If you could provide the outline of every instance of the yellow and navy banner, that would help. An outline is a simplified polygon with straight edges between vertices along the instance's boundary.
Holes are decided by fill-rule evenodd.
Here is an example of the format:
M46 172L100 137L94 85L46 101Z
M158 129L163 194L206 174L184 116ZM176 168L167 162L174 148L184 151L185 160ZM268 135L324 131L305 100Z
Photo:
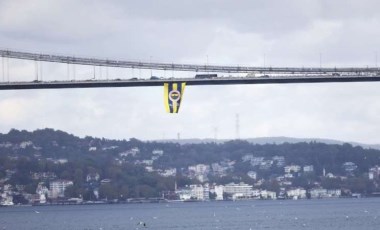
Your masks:
M164 83L164 99L166 111L169 113L178 113L183 95L186 83L187 82L172 82L170 83Z

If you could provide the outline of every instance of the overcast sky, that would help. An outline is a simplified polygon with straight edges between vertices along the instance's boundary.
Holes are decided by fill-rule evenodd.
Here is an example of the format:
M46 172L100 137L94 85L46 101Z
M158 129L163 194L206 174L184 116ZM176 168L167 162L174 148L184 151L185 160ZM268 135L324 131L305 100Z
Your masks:
M0 48L32 52L131 60L204 64L228 64L232 65L301 67L306 66L342 67L347 66L361 67L376 66L376 53L380 54L380 1L376 0L229 0L188 0L137 1L121 0L117 1L75 0L0 0ZM213 138L217 127L217 138L236 138L235 121L237 113L240 117L240 138L272 136L309 137L327 138L368 143L380 143L380 83L326 83L320 84L246 85L236 86L187 86L179 114L166 114L163 100L163 87L76 89L7 91L0 91L0 132L7 133L11 128L33 130L47 127L62 130L80 136L90 135L100 137L123 139L134 137L145 140L168 138L177 138L177 132L184 138ZM69 75L65 64L39 63L39 76L45 80L91 78L93 69L89 67L69 66ZM33 80L35 76L35 62L9 60L9 73L11 80ZM143 77L150 74L145 71L109 69L109 78ZM177 77L179 73L153 71L154 76ZM97 78L105 78L105 69L97 68L96 72Z

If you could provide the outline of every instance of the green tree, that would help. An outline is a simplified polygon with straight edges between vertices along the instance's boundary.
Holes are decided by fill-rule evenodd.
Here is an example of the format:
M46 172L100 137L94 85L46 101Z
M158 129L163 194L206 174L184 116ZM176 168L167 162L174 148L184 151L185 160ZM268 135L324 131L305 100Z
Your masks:
M105 185L101 185L99 189L99 196L101 199L105 199L110 200L119 198L118 188L111 184L103 184Z

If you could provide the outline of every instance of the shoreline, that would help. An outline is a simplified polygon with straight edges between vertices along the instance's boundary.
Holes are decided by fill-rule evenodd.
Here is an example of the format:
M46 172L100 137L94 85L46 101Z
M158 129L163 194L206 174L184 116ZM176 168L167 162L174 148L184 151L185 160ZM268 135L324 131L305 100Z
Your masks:
M71 202L59 202L39 204L38 203L34 204L26 204L4 205L0 205L0 208L15 207L22 207L43 206L60 206L75 205L73 206L82 205L110 205L116 204L114 205L121 204L143 204L166 203L206 203L225 202L229 202L252 201L281 201L279 202L288 201L292 201L297 202L295 201L318 200L324 200L357 199L361 199L380 198L379 196L372 196L350 197L331 197L325 198L303 199L248 199L226 200L169 200L164 199L160 200L148 200L150 199L145 200L123 201L107 201L81 202L77 203Z

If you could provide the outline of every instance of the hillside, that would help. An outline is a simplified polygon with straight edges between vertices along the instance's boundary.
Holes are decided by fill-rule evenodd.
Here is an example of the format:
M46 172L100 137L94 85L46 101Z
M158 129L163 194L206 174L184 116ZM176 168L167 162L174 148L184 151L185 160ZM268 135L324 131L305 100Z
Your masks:
M238 140L223 142L194 143L154 142L145 142L132 138L128 140L112 140L90 137L80 138L62 131L50 129L44 129L31 132L12 130L6 134L0 134L0 186L10 184L17 193L35 194L39 187L44 186L48 187L51 182L58 179L72 181L73 185L64 194L69 197L82 197L88 200L107 198L121 199L141 197L158 197L164 192L173 191L176 183L178 187L194 184L222 184L243 182L257 187L278 192L282 189L297 187L307 188L322 187L334 189L344 189L365 194L379 190L378 173L369 180L369 174L380 162L380 151L375 149L367 149L349 144L326 144L315 141L294 143L286 142L275 144L279 139L270 144L259 144L244 140Z
M346 143L350 144L354 146L359 146L368 149L375 149L380 150L380 144L367 144L356 142L350 142L330 139L318 138L305 138L283 137L259 137L257 138L253 138L241 139L250 143L255 144L277 144L290 143L311 142L315 142L329 144L336 144L341 145ZM159 142L166 142L184 144L195 144L215 142L218 143L223 143L232 140L230 139L213 139L209 138L203 139L198 139L194 138L195 139L168 139L156 140Z

